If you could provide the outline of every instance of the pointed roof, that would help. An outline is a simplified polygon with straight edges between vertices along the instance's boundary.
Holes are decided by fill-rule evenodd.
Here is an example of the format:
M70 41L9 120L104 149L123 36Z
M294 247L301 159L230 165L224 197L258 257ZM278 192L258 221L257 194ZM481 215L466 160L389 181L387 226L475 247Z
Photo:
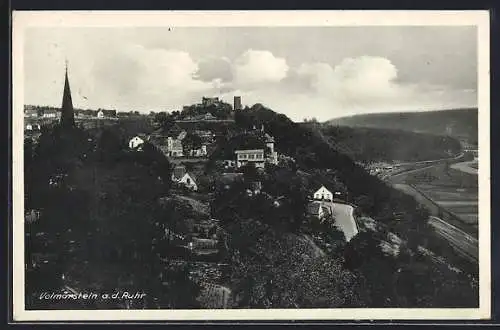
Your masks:
M187 176L195 183L196 183L196 179L197 179L195 175L194 174L190 172L186 172L182 178L182 179Z
M64 86L62 103L61 110L61 126L66 127L75 127L74 115L74 111L72 101L71 93L68 76L68 70L67 63L66 61L65 76L65 81Z
M267 133L265 133L264 138L265 138L265 142L268 143L275 142L274 137L273 137Z
M174 179L181 180L187 172L186 171L186 167L183 165L178 165L176 166L175 166L172 173Z
M321 192L325 192L332 193L332 191L328 189L323 185L322 185L319 189L315 191L315 194Z

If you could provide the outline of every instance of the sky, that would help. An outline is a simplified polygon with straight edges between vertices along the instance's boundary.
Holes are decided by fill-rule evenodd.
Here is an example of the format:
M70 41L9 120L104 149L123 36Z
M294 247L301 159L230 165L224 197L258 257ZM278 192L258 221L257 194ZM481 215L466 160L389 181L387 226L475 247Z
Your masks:
M263 104L297 121L314 117L321 121L354 114L403 111L423 111L477 106L477 27L457 26L375 26L327 27L205 27L153 28L69 27L57 28L39 27L26 30L24 49L24 104L61 106L66 58L74 106L78 108L102 108L142 112L179 110L182 106L201 102L202 96L219 97L231 104L235 95L241 95L243 105Z

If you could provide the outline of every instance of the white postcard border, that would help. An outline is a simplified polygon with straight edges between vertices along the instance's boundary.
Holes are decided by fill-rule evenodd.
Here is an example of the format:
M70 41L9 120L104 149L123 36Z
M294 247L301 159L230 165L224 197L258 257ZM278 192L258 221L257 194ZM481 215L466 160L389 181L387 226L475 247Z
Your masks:
M491 318L490 211L490 129L489 25L489 11L253 11L249 12L219 11L202 12L168 11L83 11L79 12L73 11L14 11L12 22L13 69L12 88L13 198L13 241L11 247L13 255L13 309L14 321L78 321L117 320L121 321L144 320L159 320L163 321L182 320L382 320L462 320L487 319ZM24 229L23 108L24 104L23 73L24 29L31 27L79 27L214 26L363 26L455 26L474 25L478 27L478 76L479 140L479 226L480 304L478 309L401 309L397 308L377 309L297 309L173 310L73 310L29 311L24 308Z

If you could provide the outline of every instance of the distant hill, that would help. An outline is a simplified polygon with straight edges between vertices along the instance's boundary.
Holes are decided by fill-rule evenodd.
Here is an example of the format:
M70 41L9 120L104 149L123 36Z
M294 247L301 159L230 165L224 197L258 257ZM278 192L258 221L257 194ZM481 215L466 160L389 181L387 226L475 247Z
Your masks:
M348 155L354 160L363 162L378 161L421 161L446 158L459 152L461 148L459 141L452 137L448 136L438 136L433 134L409 132L409 131L382 128L360 127L336 126L328 126L322 129L323 134L336 146L338 151Z
M477 144L478 134L478 108L470 108L468 109L460 109L433 111L417 112L382 113L358 115L333 119L325 123L325 125L378 128L397 129L421 133L426 133L438 135L447 135L461 139L467 139L469 143Z

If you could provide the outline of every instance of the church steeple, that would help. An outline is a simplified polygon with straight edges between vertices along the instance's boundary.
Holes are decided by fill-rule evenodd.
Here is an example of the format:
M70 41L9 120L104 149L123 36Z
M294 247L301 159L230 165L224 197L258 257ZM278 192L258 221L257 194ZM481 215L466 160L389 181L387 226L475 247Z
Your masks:
M74 115L74 111L72 101L71 93L68 76L68 65L66 59L65 74L65 81L64 86L62 103L61 110L61 126L66 128L75 127Z

